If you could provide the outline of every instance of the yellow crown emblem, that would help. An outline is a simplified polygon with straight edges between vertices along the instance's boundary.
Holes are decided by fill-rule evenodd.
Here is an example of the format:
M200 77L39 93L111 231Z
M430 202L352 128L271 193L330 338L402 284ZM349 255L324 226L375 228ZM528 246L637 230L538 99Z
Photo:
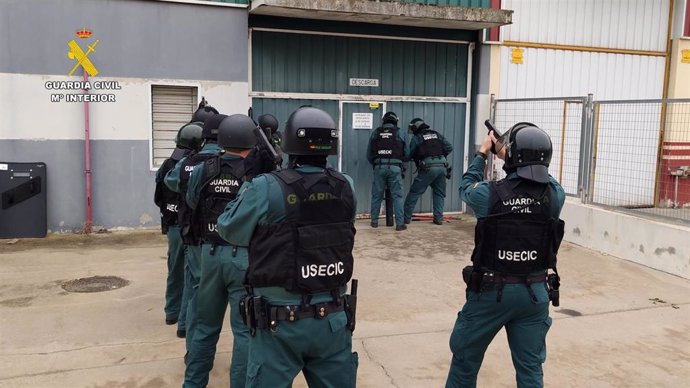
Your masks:
M83 28L80 30L76 31L76 35L80 38L84 39L88 38L92 35L92 31L85 29L87 28Z

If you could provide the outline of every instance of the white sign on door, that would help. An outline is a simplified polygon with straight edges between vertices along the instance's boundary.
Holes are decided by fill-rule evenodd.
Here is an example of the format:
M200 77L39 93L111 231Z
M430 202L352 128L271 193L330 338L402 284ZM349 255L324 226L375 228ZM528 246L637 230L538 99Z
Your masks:
M366 79L354 78L350 78L349 81L349 86L364 87L379 87L379 80L377 79Z
M353 113L352 120L352 129L373 129L373 113Z

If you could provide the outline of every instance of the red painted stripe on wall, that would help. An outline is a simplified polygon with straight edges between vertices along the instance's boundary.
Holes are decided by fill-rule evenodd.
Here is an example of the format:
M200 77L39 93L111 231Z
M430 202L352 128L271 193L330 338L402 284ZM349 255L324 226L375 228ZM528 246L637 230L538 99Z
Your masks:
M489 41L493 41L497 42L500 41L500 27L494 27L489 29ZM501 0L490 0L490 8L493 9L501 9Z

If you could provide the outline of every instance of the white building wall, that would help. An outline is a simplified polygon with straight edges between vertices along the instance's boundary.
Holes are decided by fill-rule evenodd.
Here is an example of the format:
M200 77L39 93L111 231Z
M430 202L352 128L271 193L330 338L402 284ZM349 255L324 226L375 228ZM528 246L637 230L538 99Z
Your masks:
M118 81L121 90L90 90L95 94L113 93L117 102L93 102L89 104L90 120L90 137L94 140L147 140L151 138L151 85L193 86L198 88L199 99L203 96L215 107L224 114L246 113L250 105L247 82L147 79L108 77L91 79L92 86L94 81ZM49 76L39 75L0 73L0 117L7 121L0 127L0 140L9 139L38 140L72 140L84 138L84 104L79 102L51 102L51 94L60 93L71 93L80 94L82 90L46 90L46 82L54 83L58 81L74 81L79 78L54 75ZM31 111L19 110L22 106L31 106Z
M566 96L581 96L592 93L597 100L620 99L647 99L662 98L665 61L665 57L547 49L531 48L523 48L523 64L511 63L511 51L514 47L502 46L501 51L501 61L499 98L555 97Z
M662 97L668 29L670 0L504 0L501 7L514 10L512 25L501 27L501 37L504 43L501 52L501 62L499 98L574 96L593 94L595 99L649 99ZM511 50L521 44L539 45L544 47L523 47L523 64L511 63ZM610 52L593 52L591 48ZM642 55L637 51L642 51L649 55Z
M501 39L507 41L534 42L578 46L602 47L633 50L656 51L666 51L666 43L670 0L502 0L502 8L513 10L513 24L501 28Z

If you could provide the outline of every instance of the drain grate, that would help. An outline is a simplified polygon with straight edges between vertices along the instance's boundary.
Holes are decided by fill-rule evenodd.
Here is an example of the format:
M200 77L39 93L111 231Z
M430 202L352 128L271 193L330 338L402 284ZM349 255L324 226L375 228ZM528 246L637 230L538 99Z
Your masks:
M109 291L127 286L130 282L128 280L114 276L94 276L92 277L75 279L62 284L63 289L69 292L88 293Z

